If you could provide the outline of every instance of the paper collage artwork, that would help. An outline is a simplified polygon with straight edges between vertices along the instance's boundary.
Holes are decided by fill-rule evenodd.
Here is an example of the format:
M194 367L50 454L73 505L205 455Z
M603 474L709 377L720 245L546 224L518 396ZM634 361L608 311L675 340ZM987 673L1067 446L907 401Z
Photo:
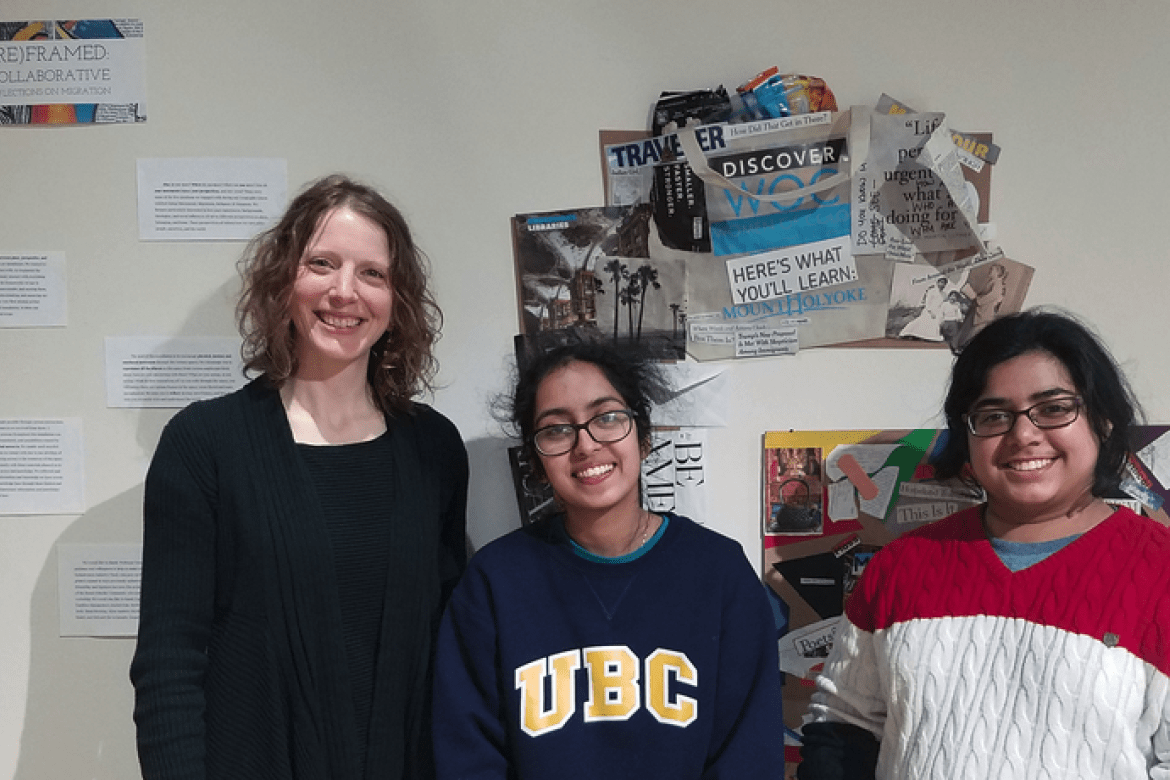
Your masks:
M677 262L687 283L673 320L684 332L686 354L699 361L782 355L824 346L947 348L957 352L987 321L1022 309L1034 269L1008 257L996 243L991 213L991 171L1001 152L988 133L955 132L942 112L917 112L884 94L873 107L857 106L741 121L692 124L654 136L628 131L602 131L601 148L604 193L608 205L649 206L648 254L652 263ZM921 281L932 275L946 276L932 291Z

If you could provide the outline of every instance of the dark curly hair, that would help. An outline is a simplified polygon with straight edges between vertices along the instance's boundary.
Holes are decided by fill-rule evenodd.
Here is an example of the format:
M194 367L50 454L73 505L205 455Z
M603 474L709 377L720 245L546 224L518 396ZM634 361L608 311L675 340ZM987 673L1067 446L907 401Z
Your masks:
M1096 496L1106 495L1118 488L1129 452L1131 430L1141 417L1140 408L1123 374L1108 351L1088 327L1069 314L1035 309L995 320L980 331L963 350L954 363L949 390L944 405L948 431L945 443L933 460L936 476L942 479L958 477L969 483L973 481L965 466L969 463L968 431L963 417L983 393L990 371L1000 364L1027 353L1040 352L1053 356L1065 367L1083 401L1089 423L1100 444L1091 491Z
M598 368L633 413L637 435L644 454L648 452L651 442L651 406L666 398L667 385L658 365L647 354L631 349L620 349L600 341L582 341L559 346L529 357L518 367L513 392L499 401L499 412L511 429L512 434L521 440L523 453L541 478L545 476L533 440L536 411L536 396L542 381L553 372L573 362L592 364Z
M291 320L290 302L302 255L324 216L344 206L380 225L387 235L391 258L390 283L394 301L388 330L370 350L367 377L376 402L385 414L410 410L413 397L433 389L431 382L439 366L432 351L442 325L442 313L427 287L428 277L425 257L415 244L402 214L373 188L336 173L310 183L292 202L278 224L251 240L239 264L244 286L237 307L237 321L244 340L241 350L246 373L261 373L277 387L296 374L295 327Z

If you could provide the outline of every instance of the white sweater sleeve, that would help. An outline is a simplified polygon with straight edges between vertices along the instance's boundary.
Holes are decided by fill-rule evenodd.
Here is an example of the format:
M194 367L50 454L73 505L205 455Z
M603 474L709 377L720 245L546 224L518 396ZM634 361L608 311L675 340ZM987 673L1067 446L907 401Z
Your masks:
M877 662L874 635L856 627L846 617L842 617L832 650L822 673L816 680L817 691L813 694L810 711L814 721L850 723L871 732L879 740L882 736L887 714L884 675Z

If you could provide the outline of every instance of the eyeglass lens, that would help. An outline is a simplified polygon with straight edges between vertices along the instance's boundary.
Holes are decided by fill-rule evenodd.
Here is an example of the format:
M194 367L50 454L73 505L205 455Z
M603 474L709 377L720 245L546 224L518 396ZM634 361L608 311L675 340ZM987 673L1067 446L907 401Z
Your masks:
M1069 425L1077 419L1081 403L1079 398L1072 397L1045 400L1025 409L1018 411L1003 409L988 409L978 410L967 415L968 429L977 436L992 436L1005 434L1012 430L1021 415L1026 416L1037 428L1046 429L1060 428Z
M585 430L597 443L613 443L624 439L632 429L632 415L626 410L614 410L598 414L581 424L567 423L550 426L538 430L534 435L533 440L539 452L547 456L559 455L569 451L575 447L581 430Z

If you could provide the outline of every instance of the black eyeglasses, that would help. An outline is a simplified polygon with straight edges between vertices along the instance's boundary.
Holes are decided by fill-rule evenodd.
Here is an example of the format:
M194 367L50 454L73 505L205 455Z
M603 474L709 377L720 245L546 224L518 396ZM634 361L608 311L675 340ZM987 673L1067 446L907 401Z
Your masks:
M547 456L557 456L568 452L575 447L581 430L585 430L595 442L601 444L618 442L627 437L633 428L634 420L633 413L627 409L605 411L580 424L568 423L559 423L538 429L532 436L533 443L540 454Z
M1047 430L1065 427L1076 421L1083 403L1079 397L1072 396L1045 400L1020 411L1004 409L981 409L964 415L964 419L970 432L977 437L992 437L1006 434L1012 430L1019 416L1024 415L1038 428Z

